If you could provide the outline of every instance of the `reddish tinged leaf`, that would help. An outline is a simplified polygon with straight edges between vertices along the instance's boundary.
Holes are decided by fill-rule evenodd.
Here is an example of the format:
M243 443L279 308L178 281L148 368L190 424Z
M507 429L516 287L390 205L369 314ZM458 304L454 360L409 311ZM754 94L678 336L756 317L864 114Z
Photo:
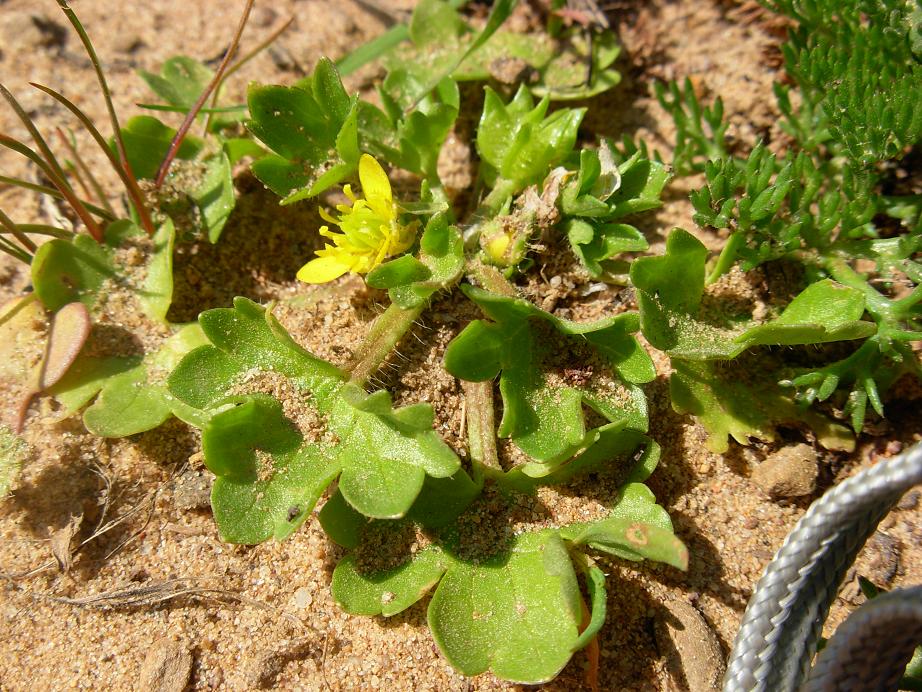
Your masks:
M89 335L92 324L88 309L82 302L73 302L64 306L53 315L45 356L41 368L38 384L39 391L43 391L57 383L74 363Z

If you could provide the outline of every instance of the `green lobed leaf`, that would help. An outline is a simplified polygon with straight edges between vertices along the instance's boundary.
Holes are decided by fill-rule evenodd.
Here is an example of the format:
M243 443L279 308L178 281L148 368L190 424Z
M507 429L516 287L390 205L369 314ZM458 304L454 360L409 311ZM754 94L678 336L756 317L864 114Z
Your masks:
M116 273L110 249L101 245L85 234L78 234L71 241L55 238L41 245L36 252L31 265L32 284L39 299L48 310L55 311L67 304L78 300L92 310L97 300L97 292L106 279L114 277Z
M366 278L368 285L374 288L387 289L429 279L432 273L428 266L411 255L405 255L380 265L370 272Z
M636 288L643 333L653 346L675 357L698 360L717 359L732 359L752 347L762 345L794 345L858 339L872 335L877 329L873 323L861 321L865 299L862 292L827 279L810 285L796 298L778 318L762 324L746 319L720 324L698 318L704 289L705 261L708 253L702 243L685 231L676 228L669 236L665 255L641 258L631 265L631 279Z
M502 679L528 684L536 684L552 679L566 665L575 649L582 644L578 629L582 620L579 589L575 572L565 546L555 531L546 531L518 535L509 552L477 564L458 562L447 571L436 589L428 608L429 625L436 643L452 665L465 675L473 676L489 670Z
M366 575L357 567L355 555L348 555L339 562L333 572L331 587L333 598L347 613L363 615L382 615L387 617L401 612L421 599L437 584L454 560L436 546L430 546L412 555L412 559L396 567Z
M323 491L335 478L339 470L334 458L333 445L315 440L307 441L283 412L281 404L269 395L254 394L230 399L230 408L223 408L209 418L201 432L206 465L216 476L212 491L212 507L222 539L234 543L254 544L272 537L280 540L288 536L306 520Z
M528 43L532 52L521 55L511 49L507 52L511 56L523 58L538 71L539 77L530 90L538 97L547 96L553 101L587 99L607 91L621 82L621 75L614 66L621 50L614 33L607 31L594 35L592 41L587 42L585 32L573 29L564 33L557 42L551 44L553 49L549 60L543 64L538 63L535 45L544 39L544 35L530 36ZM518 34L509 32L497 35L494 44L499 51L502 39L514 39ZM573 69L577 65L586 65L584 69Z
M596 218L611 221L630 214L646 211L661 206L660 194L671 177L668 170L662 163L649 160L639 150L616 167L609 144L604 141L598 150L583 150L580 155L580 166L576 179L565 186L561 194L561 210L568 216Z
M327 537L344 548L353 549L359 547L362 535L370 520L358 512L348 503L337 489L330 496L318 513L318 519Z
M488 23L478 35L450 8L459 4L428 0L417 5L411 23L414 45L398 49L383 58L388 71L409 70L422 82L431 85L448 75L459 81L496 79L506 84L527 80L531 91L540 97L548 96L553 100L585 99L608 90L620 82L620 75L613 65L621 50L612 31L595 34L590 42L583 31L575 26L556 37L543 33L524 34L503 30L501 26L515 2L495 3ZM519 73L503 71L502 65L524 65Z
M449 42L457 41L458 37L465 32L467 28L451 4L442 0L421 0L414 9L409 25L409 37L417 47L439 46Z
M603 626L607 615L607 591L605 587L605 573L597 566L593 564L583 568L586 576L586 586L590 603L590 619L588 623L583 623L584 627L574 647L574 651L578 651L591 643Z
M450 664L469 677L489 670L502 679L530 685L554 678L575 652L593 640L605 620L606 605L605 574L575 548L585 545L635 561L645 555L687 567L687 552L673 534L670 519L642 484L630 483L609 517L603 521L514 535L492 555L469 555L469 546L459 535L460 524L447 525L433 533L405 521L368 522L334 494L324 524L338 540L355 550L340 561L334 571L332 589L335 600L349 613L388 616L401 612L423 598L435 586L428 608L428 622L436 643ZM586 576L591 611L587 619L582 613L580 591L573 560ZM395 547L406 545L406 555L391 554ZM636 546L640 537L650 538L645 545ZM620 532L613 524L625 523Z
M449 224L445 214L437 214L429 220L420 241L419 259L407 255L381 265L369 273L366 280L370 286L389 289L389 295L392 301L404 309L414 308L428 301L436 292L449 286L459 279L464 266L464 256L463 241L460 230L455 226Z
M391 409L390 394L383 390L366 396L359 387L349 384L340 389L337 403L330 415L330 427L338 435L337 458L342 467L338 488L347 501L364 515L376 518L400 518L409 511L423 486L426 476L444 478L453 475L460 467L460 460L432 428L433 414L429 404L418 404L400 409Z
M251 117L246 124L248 129L274 153L257 160L252 165L253 172L260 180L288 203L319 194L353 174L357 169L359 154L357 126L358 100L347 95L332 63L323 57L318 63L313 74L292 87L252 84L248 90L248 105Z
M750 367L744 371L716 361L696 361L673 359L674 371L670 379L670 395L676 412L690 414L698 418L709 434L707 445L712 452L723 453L728 449L728 439L731 435L740 444L747 445L752 437L767 441L774 441L776 425L804 423L816 431L818 441L826 448L849 451L854 448L854 438L847 429L813 410L800 408L777 383L778 378L769 373L752 372Z
M227 396L227 391L234 383L251 370L274 372L289 378L314 396L320 408L325 410L331 408L333 395L345 378L345 374L332 365L313 356L294 342L268 311L248 299L239 297L234 300L234 308L218 308L203 312L199 318L199 323L212 345L192 350L169 376L169 390L179 399L189 405L202 410L213 408Z
M471 381L489 380L501 372L500 387L505 410L497 434L512 439L521 450L539 463L526 472L530 475L547 475L558 463L594 445L605 427L587 430L583 406L588 406L619 428L646 431L646 406L642 391L634 384L650 381L654 376L652 361L632 335L638 324L636 315L627 313L592 323L582 324L561 320L523 300L498 295L466 285L462 289L494 322L475 321L450 343L445 354L445 367L452 375ZM574 369L557 362L555 358L585 350L585 361Z
M585 113L585 109L560 109L545 118L549 103L547 97L536 105L526 87L522 86L509 104L504 104L496 93L487 86L483 111L477 133L477 148L482 159L489 165L487 182L494 185L498 177L512 183L512 193L541 182L550 168L562 161L574 146L579 125Z
M55 386L51 387L48 391L62 407L58 414L63 418L74 414L90 402L98 393L109 379L134 368L139 364L141 358L136 356L90 356L82 355Z
M427 476L422 490L407 515L408 519L427 529L439 529L448 525L460 516L480 494L483 488L469 476L464 469L460 468L452 476L440 477Z
M448 77L434 83L412 71L399 68L390 71L378 91L385 111L363 101L358 107L359 137L364 148L395 165L417 173L433 181L438 181L437 164L440 150L458 115L460 99L457 83Z
M152 319L167 324L167 315L173 296L173 254L175 239L175 229L171 219L167 218L156 231L151 240L153 245L143 285L138 292L138 299L147 315ZM138 234L143 233L138 228Z
M84 412L83 419L88 431L102 437L124 437L152 429L160 425L172 414L188 422L195 422L194 414L168 392L166 376L185 355L206 342L204 334L196 323L181 326L158 350L148 354L141 360L115 357L94 360L73 372L66 375L52 391L58 400L66 404L82 406L99 393L94 402Z
M593 522L573 524L561 529L560 536L576 545L583 545L633 561L648 559L668 564L683 570L688 567L688 550L674 534L672 524L668 514L662 507L656 504L654 495L643 483L629 483L623 488L621 497L608 518Z
M221 444L205 443L206 464L221 478L228 477L212 500L224 509L217 516L223 535L236 542L256 543L271 536L281 538L293 530L288 503L301 483L306 484L297 506L302 514L309 512L323 488L339 477L339 493L356 510L368 517L398 518L410 511L427 478L449 478L459 470L460 460L432 429L432 407L425 403L394 409L387 391L367 394L355 385L345 384L345 374L299 347L266 310L244 298L236 298L233 309L206 310L198 320L212 344L190 351L169 377L170 392L185 404L204 412L203 442L216 434ZM249 425L293 428L294 422L274 413L279 403L257 390L256 380L267 375L291 382L304 397L298 404L310 423L310 435L297 431L301 445L293 449L266 447L262 478L254 479L252 458L246 454L246 445L232 435L220 434L224 426L242 428ZM243 518L235 516L257 501L265 518L247 512ZM257 415L260 422L246 422ZM267 494L275 486L280 492Z
M626 224L594 224L582 219L572 219L566 223L567 236L574 253L593 278L601 278L606 272L610 260L620 254L627 252L638 252L646 250L649 246L643 234L636 227Z
M217 242L236 204L236 196L233 181L231 161L227 153L223 151L204 160L205 170L198 187L190 194L201 214L202 227L209 241L213 244Z
M130 118L120 132L132 172L139 179L152 179L156 177L158 169L166 154L176 133L174 129L167 126L152 116L143 115ZM191 160L202 151L203 141L195 136L185 136L176 157L182 160Z
M213 71L195 59L185 56L174 56L166 60L163 64L159 75L142 70L137 71L142 78L154 92L170 105L187 109L192 107L213 77Z

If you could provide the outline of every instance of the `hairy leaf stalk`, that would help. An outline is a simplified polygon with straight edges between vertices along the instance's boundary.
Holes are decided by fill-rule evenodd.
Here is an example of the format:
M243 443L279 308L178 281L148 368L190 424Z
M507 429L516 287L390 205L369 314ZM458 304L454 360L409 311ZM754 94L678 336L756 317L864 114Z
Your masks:
M398 343L422 312L425 306L421 305L411 309L404 309L392 303L374 322L368 335L356 352L348 369L351 374L350 382L362 386L375 374Z

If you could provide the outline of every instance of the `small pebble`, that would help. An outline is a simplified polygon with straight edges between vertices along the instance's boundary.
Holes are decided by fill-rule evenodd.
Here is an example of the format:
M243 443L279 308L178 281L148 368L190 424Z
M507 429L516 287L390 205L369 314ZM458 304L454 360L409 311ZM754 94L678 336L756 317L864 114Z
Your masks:
M313 602L313 595L308 587L301 587L295 591L292 600L295 607L303 609L311 606Z
M920 494L920 490L913 490L904 495L897 505L897 509L904 510L913 510L917 508L919 504Z
M192 666L192 657L186 645L168 638L163 638L156 641L147 653L140 671L137 689L146 690L152 692L182 692L188 683Z
M767 456L765 460L755 468L752 474L752 481L772 499L798 497L809 495L815 491L818 472L816 452L810 445L802 444L785 447Z

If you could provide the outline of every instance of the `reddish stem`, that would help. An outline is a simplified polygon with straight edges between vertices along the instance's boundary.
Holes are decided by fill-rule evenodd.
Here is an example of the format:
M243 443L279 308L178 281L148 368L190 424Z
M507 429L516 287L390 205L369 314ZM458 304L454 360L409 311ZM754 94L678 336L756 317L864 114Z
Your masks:
M62 94L46 86L32 82L32 86L48 94L67 108L81 123L87 131L100 147L123 182L140 218L143 226L148 235L153 235L155 229L145 205L142 194L135 178L131 172L130 166L122 166L118 159L107 144L99 131L86 114Z
M586 645L585 649L588 661L588 666L585 671L585 680L588 687L594 692L599 692L600 648L597 635ZM583 622L578 632L584 631L591 621L591 614L584 600L581 595L580 602L583 618Z
M246 0L246 5L232 41L212 79L188 113L182 124L175 134L168 151L158 171L155 181L155 187L160 189L170 167L178 152L182 142L192 125L198 113L214 89L220 82L224 73L237 49L253 5L254 0Z

